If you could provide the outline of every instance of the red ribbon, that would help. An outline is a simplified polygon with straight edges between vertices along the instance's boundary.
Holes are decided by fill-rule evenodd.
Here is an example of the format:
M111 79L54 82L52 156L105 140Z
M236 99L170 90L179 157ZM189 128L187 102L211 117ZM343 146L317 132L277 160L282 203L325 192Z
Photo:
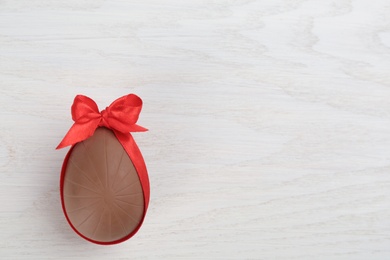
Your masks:
M140 132L147 131L147 129L135 124L137 122L142 106L142 101L138 96L131 94L122 97L116 100L108 107L100 112L95 102L89 97L82 95L77 95L71 108L72 118L75 122L56 149L59 149L76 143L84 140L93 135L96 128L100 126L103 126L113 130L115 134L119 133Z
M143 132L148 130L136 124L142 107L142 100L136 95L130 94L117 99L105 109L99 112L98 107L92 99L83 95L77 95L74 100L73 104L71 108L72 118L75 122L72 126L56 149L60 149L67 146L75 144L84 140L93 135L96 128L101 126L112 130L130 158L138 174L143 191L144 199L144 213L139 225L130 235L112 243L118 243L127 239L134 235L138 230L142 224L148 207L150 194L150 188L148 175L145 163L142 155L135 141L129 132ZM73 147L69 151L64 161L61 180L61 191L63 186L63 178L69 156ZM78 232L69 220L65 210L62 197L63 210L66 216L73 229L80 235L94 243L103 244L112 244L110 243L102 243L88 239Z

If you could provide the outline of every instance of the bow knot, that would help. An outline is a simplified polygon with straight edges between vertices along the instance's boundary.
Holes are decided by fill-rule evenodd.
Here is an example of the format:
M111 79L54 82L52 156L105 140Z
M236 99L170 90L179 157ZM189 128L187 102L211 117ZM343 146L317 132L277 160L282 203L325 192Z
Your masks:
M108 108L107 106L107 108L101 111L100 114L100 121L98 126L101 126L105 127L110 128L110 127L107 120L108 116L108 113L106 109Z
M142 107L142 101L138 96L131 94L122 97L116 100L109 106L100 112L95 102L89 97L82 95L77 95L74 100L71 110L72 118L75 122L56 149L59 149L76 143L84 140L93 135L94 132L97 127L105 127L117 132L123 133L148 131L146 129L136 124Z

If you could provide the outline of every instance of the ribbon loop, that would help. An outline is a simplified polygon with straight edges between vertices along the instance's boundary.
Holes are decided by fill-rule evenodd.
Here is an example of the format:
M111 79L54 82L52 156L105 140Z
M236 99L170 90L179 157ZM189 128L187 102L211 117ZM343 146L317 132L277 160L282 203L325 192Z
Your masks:
M98 107L96 103L90 98L86 96L82 95L77 95L75 98L71 108L71 112L73 121L77 122L78 121L84 117L87 119L98 115L99 113Z
M73 104L71 108L72 118L75 122L56 149L59 149L76 143L84 140L93 135L94 132L97 127L101 126L123 133L148 131L146 128L136 125L142 106L142 100L137 96L133 94L130 94L117 99L105 109L100 112L96 103L89 97L82 95L77 95L74 100Z

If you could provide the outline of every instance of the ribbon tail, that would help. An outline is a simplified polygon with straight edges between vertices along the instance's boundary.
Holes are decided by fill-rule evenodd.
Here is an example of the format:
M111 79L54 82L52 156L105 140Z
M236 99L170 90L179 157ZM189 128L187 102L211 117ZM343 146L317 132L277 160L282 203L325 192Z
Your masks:
M148 129L143 127L136 124L134 124L133 126L132 124L130 131L128 132L143 132L148 131Z
M79 142L84 140L93 135L93 134L99 123L99 119L95 119L95 120L88 121L90 122L79 124L81 123L74 123L65 136L58 146L57 145L56 149L60 149L70 145L72 145Z

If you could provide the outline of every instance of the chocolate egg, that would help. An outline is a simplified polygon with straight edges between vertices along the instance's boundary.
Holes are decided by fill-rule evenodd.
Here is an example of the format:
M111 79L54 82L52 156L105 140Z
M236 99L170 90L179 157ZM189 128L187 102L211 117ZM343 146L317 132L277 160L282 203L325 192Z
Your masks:
M111 130L100 126L91 137L73 146L63 170L61 193L64 212L72 228L83 237L95 243L107 244L119 241L136 231L142 221L145 203L141 184L136 170L130 158Z

